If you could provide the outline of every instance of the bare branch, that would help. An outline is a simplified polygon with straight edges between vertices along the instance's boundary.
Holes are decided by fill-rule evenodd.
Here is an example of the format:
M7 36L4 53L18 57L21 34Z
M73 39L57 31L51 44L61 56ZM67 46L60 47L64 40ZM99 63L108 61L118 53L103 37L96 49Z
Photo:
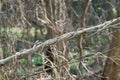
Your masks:
M41 51L45 48L53 44L57 43L61 41L68 40L78 36L79 35L83 33L91 32L95 30L98 31L100 31L104 29L110 28L112 26L113 29L113 26L119 23L120 23L120 17L109 21L107 21L102 24L100 24L96 26L94 26L80 30L76 31L74 31L67 33L55 38L51 39L48 40L42 43L40 43L36 45L35 44L32 48L28 49L15 53L15 55L10 56L4 59L1 59L0 62L0 66L1 66L13 60L14 59L24 58L24 57L29 55L35 52L40 51Z

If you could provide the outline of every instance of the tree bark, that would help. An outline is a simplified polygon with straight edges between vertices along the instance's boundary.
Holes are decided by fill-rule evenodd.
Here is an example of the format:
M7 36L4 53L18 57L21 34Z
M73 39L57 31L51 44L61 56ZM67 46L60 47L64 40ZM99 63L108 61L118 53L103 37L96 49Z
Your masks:
M112 29L113 34L111 35L113 35L112 40L110 47L110 51L111 50L108 54L108 61L107 59L106 63L104 70L103 75L104 79L103 77L102 80L119 80L118 77L118 76L120 72L120 65L119 67L120 63L119 59L120 57L120 29ZM117 17L120 17L120 8L118 7L117 10ZM120 1L118 1L117 3L117 7L118 6L120 6Z

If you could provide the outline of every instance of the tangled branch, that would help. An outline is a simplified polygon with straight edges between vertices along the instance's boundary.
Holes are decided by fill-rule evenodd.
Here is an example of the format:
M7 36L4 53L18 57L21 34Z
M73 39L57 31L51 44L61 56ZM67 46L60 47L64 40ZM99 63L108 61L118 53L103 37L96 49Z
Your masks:
M111 28L109 27L116 28L120 23L120 16L119 18L113 19L109 21L107 21L101 24L87 28L75 31L70 32L62 35L58 37L51 39L48 40L42 43L37 42L39 43L37 45L35 44L32 48L23 50L23 51L18 52L13 55L8 57L4 59L1 59L0 62L0 66L4 65L5 64L6 64L14 59L17 59L24 58L24 57L29 55L35 52L40 51L41 51L45 48L53 44L57 43L61 41L68 40L78 36L79 35L85 33L91 32L95 30L96 31L100 31L104 29Z

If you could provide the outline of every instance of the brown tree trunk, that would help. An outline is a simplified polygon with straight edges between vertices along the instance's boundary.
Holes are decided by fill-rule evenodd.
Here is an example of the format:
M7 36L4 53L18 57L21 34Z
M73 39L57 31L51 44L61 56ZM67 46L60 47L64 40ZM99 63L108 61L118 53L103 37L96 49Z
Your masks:
M116 31L113 33L113 37L114 35L110 48L111 48L111 52L109 53L108 60L107 60L103 75L105 77L107 77L101 80L117 80L120 69L120 65L119 67L120 64L119 59L118 61L120 54L120 48L117 46L120 46L120 29L117 29L112 31Z
M119 62L120 54L120 29L112 29L113 34L111 35L113 35L112 40L110 47L110 51L111 50L108 54L108 59L105 66L103 74L104 79L103 77L101 80L119 80L118 77L118 76L120 72L120 60ZM118 7L117 12L117 17L120 17L120 8ZM120 6L120 1L116 2L119 3L116 5L119 6Z

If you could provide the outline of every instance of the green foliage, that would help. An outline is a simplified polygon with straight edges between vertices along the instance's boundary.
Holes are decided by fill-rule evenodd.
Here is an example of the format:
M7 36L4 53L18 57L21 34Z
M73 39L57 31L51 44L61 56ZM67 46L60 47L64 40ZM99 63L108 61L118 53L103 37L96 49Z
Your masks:
M33 26L30 31L31 36L34 37L35 35L35 28Z
M100 34L96 34L90 37L87 37L86 36L84 45L88 48L92 50L99 50L100 48L105 46L110 43L109 40L108 36L105 34L98 33Z
M73 74L77 75L78 70L76 65L72 64L74 65L70 65L70 72Z
M87 50L83 50L83 55L88 57L88 59L84 60L84 62L86 66L91 65L95 62L95 60L93 56L94 56L94 52Z
M101 40L101 45L107 45L105 44L109 43L109 41L108 37L103 35L104 36L101 36L100 40L101 38L100 42Z
M45 35L40 35L42 36L38 37L38 40L43 41L41 42L45 41Z
M18 61L22 64L26 64L26 60L25 59L21 59Z
M40 54L36 54L32 57L32 61L35 65L39 65L43 64L42 56Z
M117 12L116 8L112 8L112 11L115 16L117 13Z
M9 30L18 38L21 38L22 36L22 29L21 29L17 27L14 27Z
M21 69L17 69L17 73L18 77L20 77L24 74L23 73Z

